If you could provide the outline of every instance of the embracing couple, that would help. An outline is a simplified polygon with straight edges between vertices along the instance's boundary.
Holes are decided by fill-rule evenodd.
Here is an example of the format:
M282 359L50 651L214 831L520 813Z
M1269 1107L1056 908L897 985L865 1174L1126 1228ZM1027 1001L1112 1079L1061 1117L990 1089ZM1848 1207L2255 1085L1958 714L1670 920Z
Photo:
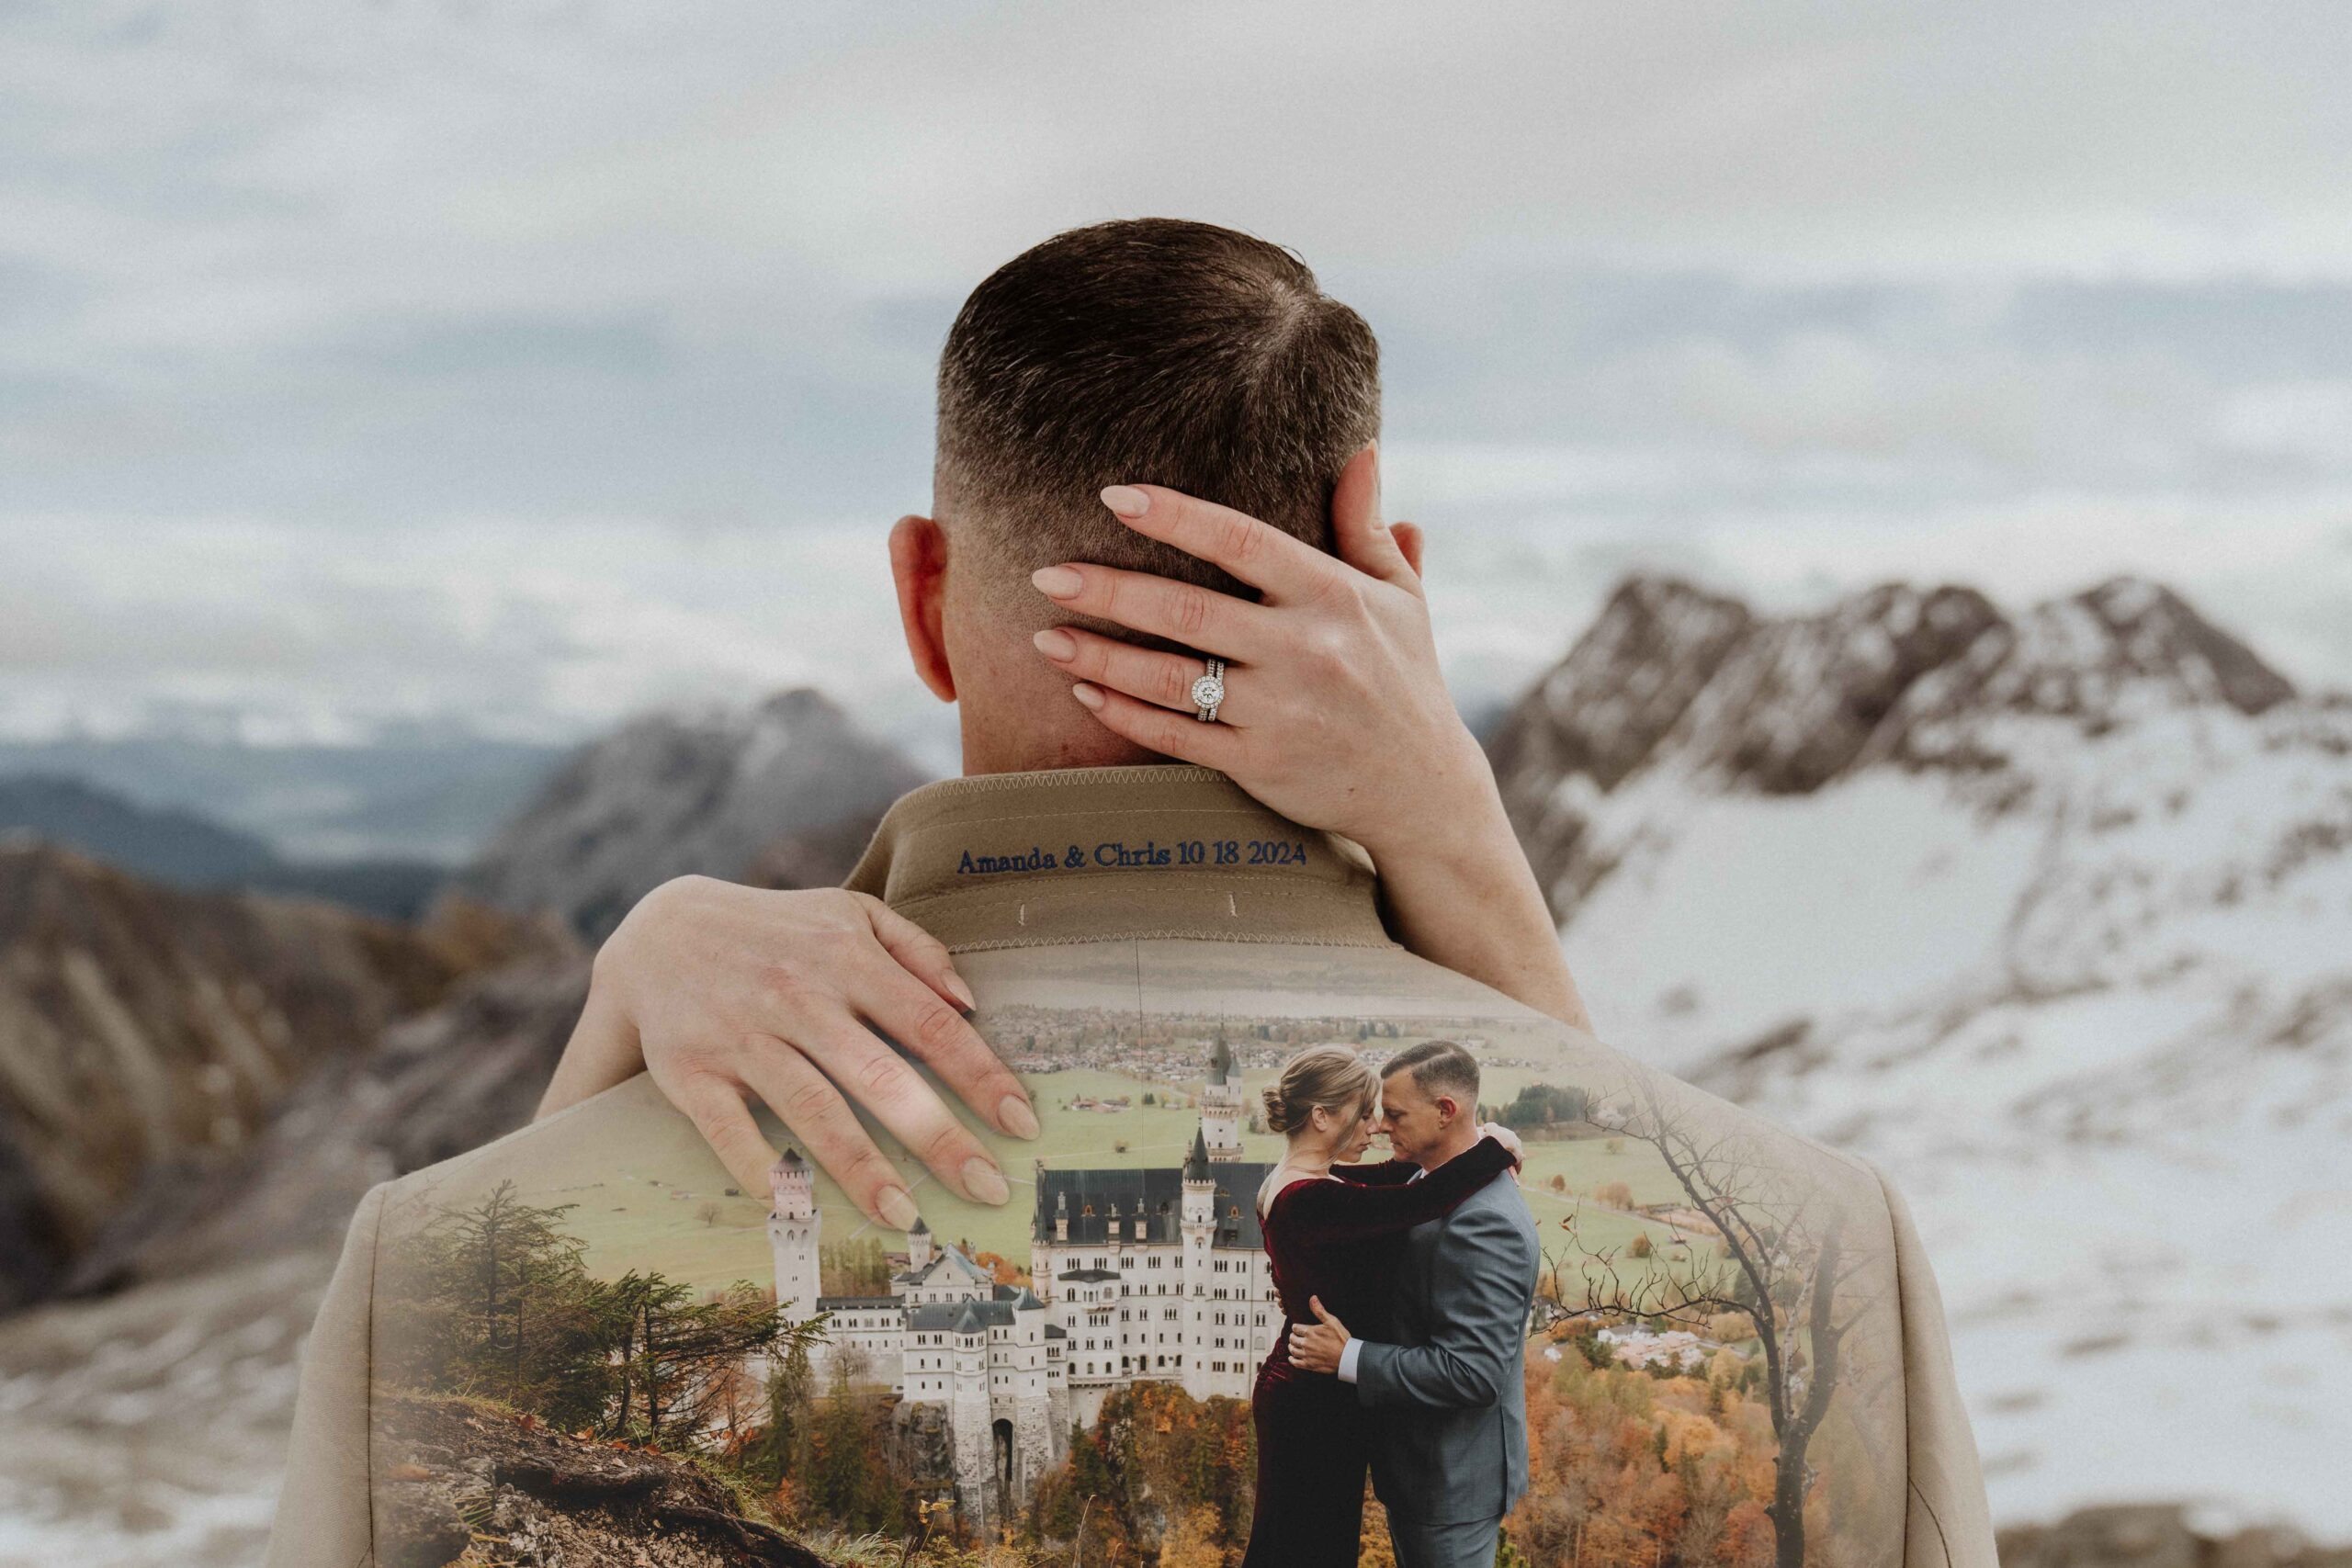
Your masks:
M1529 1486L1522 1349L1541 1262L1535 1224L1514 1181L1520 1144L1507 1127L1475 1123L1479 1066L1461 1043L1432 1039L1394 1055L1377 1071L1355 1048L1330 1043L1298 1052L1263 1095L1268 1128L1286 1134L1287 1150L1257 1197L1262 1232L1285 1325L1251 1392L1257 1450L1256 1508L1243 1568L1311 1568L1356 1562L1368 1468L1402 1568L1487 1568L1496 1561L1499 1523ZM1394 1158L1381 1165L1354 1165L1376 1133L1385 1133Z
M431 1425L441 1409L378 1386L370 1367L470 1390L481 1370L428 1335L432 1249L407 1245L455 1205L594 1201L598 1269L710 1258L713 1286L760 1265L774 1237L778 1307L840 1311L844 1332L891 1337L902 1395L936 1401L955 1437L953 1493L971 1526L993 1535L1063 1475L1069 1412L1091 1410L1125 1382L1173 1377L1202 1398L1250 1394L1258 1430L1250 1568L1353 1564L1369 1473L1405 1568L1496 1559L1498 1523L1530 1488L1521 1352L1540 1260L1514 1145L1478 1123L1478 1038L1430 1037L1474 1019L1507 1040L1522 1083L1636 1090L1706 1148L1736 1149L1823 1247L1739 1245L1755 1219L1720 1203L1721 1318L1803 1262L1819 1280L1812 1359L1744 1354L1735 1323L1717 1359L1771 1407L1763 1464L1731 1477L1741 1495L1713 1542L1681 1559L1993 1564L1991 1529L1938 1295L1908 1212L1870 1162L1789 1136L1595 1038L1492 771L1441 677L1423 584L1421 531L1380 518L1378 348L1293 253L1234 231L1173 220L1120 220L1054 236L991 274L965 303L940 356L933 513L898 519L888 559L913 672L959 712L964 776L922 784L896 800L841 887L774 890L673 877L642 897L599 950L579 1020L535 1121L481 1148L379 1183L361 1199L305 1352L289 1463L268 1564L446 1560L418 1553L460 1535L435 1463L463 1461L470 1430ZM1120 1070L1229 1020L1261 1039L1325 1040L1283 1066L1265 1102L1283 1160L1260 1184L1227 1082L1214 1108L1217 1148L1178 1173L1070 1168L1102 1158L1094 1111L1035 1100L1005 1056L1027 1052ZM966 1253L924 1249L886 1298L820 1296L813 1260L820 1224L865 1231L986 1234L1012 1195L1007 1157L1034 1195L1033 1252L1058 1229L1086 1232L1034 1290L1000 1282ZM1566 1561L1588 1529L1607 1527L1626 1551L1668 1550L1642 1520L1589 1518L1600 1459L1566 1443L1546 1446L1540 1508L1521 1509L1537 1561ZM637 1199L661 1190L754 1201L775 1195L764 1224L706 1234L683 1203L650 1216ZM758 1522L663 1513L648 1504L627 1526L647 1541L699 1530L732 1563ZM576 1505L509 1478L503 1544ZM763 1106L811 1156L781 1161ZM1374 1065L1346 1039L1415 1042ZM1572 1217L1570 1200L1544 1191L1547 1227ZM1384 1130L1396 1157L1354 1163Z
M1590 1023L1488 764L1443 682L1421 581L1422 531L1379 515L1377 350L1367 325L1279 247L1213 225L1141 219L1064 233L1014 260L974 290L942 352L934 515L900 518L889 542L901 621L916 674L958 709L965 772L897 801L841 892L762 893L697 878L645 898L600 952L598 984L540 1112L548 1117L644 1067L755 1192L773 1152L745 1104L764 1100L855 1206L880 1226L942 1225L938 1195L1002 1202L1007 1173L934 1095L871 1046L870 1023L901 1043L1001 1133L1033 1134L1039 1107L960 1010L1002 994L1056 1000L1081 948L1134 933L1169 1009L1183 1008L1175 964L1218 991L1192 1010L1281 1017L1307 965L1354 1010L1479 1014L1508 998L1578 1030ZM1259 1464L1249 1568L1355 1563L1368 1469L1404 1566L1493 1563L1500 1521L1529 1487L1522 1351L1541 1259L1510 1132L1480 1136L1477 1059L1459 1043L1414 1043L1381 1065L1338 1043L1299 1052L1266 1093L1266 1129L1287 1135L1286 1154L1253 1196L1283 1324L1236 1364L1213 1331L1183 1345L1191 1386L1250 1391ZM1154 870L1094 852L1104 842L1210 845L1197 863ZM907 1182L848 1107L861 1099L937 1182ZM1167 1360L1157 1323L1148 1337L1121 1330L1116 1353ZM1078 874L1041 866L1028 846L1090 851ZM1074 1320L1073 1358L1108 1348ZM1354 1164L1377 1133L1396 1157Z

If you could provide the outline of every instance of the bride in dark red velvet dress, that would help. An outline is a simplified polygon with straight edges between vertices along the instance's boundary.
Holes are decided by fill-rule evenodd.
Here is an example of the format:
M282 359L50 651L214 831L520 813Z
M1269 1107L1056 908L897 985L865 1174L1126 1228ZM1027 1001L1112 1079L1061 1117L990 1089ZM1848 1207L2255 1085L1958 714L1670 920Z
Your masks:
M1390 1325L1389 1269L1406 1231L1442 1216L1517 1162L1517 1151L1490 1134L1419 1180L1410 1161L1353 1166L1370 1144L1381 1078L1369 1062L1352 1048L1336 1043L1310 1047L1286 1062L1282 1079L1264 1094L1269 1130L1288 1134L1289 1150L1261 1189L1257 1209L1285 1324L1258 1371L1251 1400L1258 1463L1254 1515L1242 1568L1351 1568L1357 1563L1374 1411L1361 1404L1356 1388L1330 1373L1306 1371L1290 1363L1290 1325L1315 1322L1311 1297L1360 1339L1385 1341Z

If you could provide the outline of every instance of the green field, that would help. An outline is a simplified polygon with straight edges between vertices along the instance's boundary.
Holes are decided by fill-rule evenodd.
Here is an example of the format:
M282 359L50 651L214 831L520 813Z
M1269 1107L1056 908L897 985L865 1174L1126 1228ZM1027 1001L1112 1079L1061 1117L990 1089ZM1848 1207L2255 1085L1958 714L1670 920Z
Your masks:
M629 1145L617 1149L556 1138L536 1147L523 1197L535 1204L574 1204L561 1224L584 1243L589 1270L609 1278L634 1265L710 1290L741 1280L771 1284L774 1266L765 1234L766 1194L729 1196L726 1171L684 1118L641 1121ZM1012 1197L1000 1208L956 1198L868 1119L868 1130L903 1172L934 1235L1027 1264L1036 1158L1060 1168L1179 1166L1200 1122L1196 1105L1143 1107L1141 1093L1168 1089L1122 1074L1075 1068L1027 1077L1045 1132L1031 1143L972 1128L1005 1169ZM1617 1247L1646 1230L1663 1258L1674 1234L1668 1227L1593 1203L1589 1196L1599 1184L1623 1179L1638 1203L1673 1201L1679 1190L1646 1145L1630 1139L1612 1156L1602 1139L1529 1143L1523 1187L1546 1249L1558 1253L1568 1240L1557 1221L1575 1211L1585 1247ZM821 1178L818 1184L824 1243L874 1235L890 1250L904 1246L899 1234L870 1223ZM1481 1096L1490 1103L1508 1101L1529 1081L1561 1081L1562 1073L1517 1066L1487 1070ZM1244 1159L1270 1163L1281 1159L1284 1139L1243 1133ZM1134 1102L1124 1111L1092 1112L1066 1109L1073 1098L1123 1095ZM763 1130L778 1148L795 1142L763 1107L756 1110ZM1275 1075L1263 1070L1243 1074L1245 1111ZM1544 1184L1556 1171L1583 1200L1555 1193ZM1385 1144L1375 1143L1366 1158L1386 1158ZM1242 1191L1233 1201L1248 1205L1255 1191ZM1189 1102L1198 1085L1175 1091Z

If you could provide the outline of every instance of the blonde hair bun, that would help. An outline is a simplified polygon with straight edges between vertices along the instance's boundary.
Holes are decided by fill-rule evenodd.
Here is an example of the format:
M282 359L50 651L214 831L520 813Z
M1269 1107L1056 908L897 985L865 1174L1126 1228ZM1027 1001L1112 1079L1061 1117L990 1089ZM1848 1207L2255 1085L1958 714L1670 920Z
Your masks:
M1352 1108L1358 1116L1369 1114L1377 1096L1380 1077L1357 1049L1334 1042L1306 1047L1285 1062L1277 1082L1261 1092L1267 1127L1273 1133L1287 1134L1310 1123L1312 1111L1319 1105L1340 1114Z

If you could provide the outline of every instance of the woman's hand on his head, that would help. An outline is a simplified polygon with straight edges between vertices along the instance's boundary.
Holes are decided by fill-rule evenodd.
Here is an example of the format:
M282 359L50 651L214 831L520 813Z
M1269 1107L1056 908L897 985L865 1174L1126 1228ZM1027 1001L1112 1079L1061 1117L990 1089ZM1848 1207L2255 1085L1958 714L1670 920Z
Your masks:
M1250 795L1296 822L1344 835L1368 851L1380 875L1383 921L1407 948L1577 1028L1593 1027L1560 949L1556 924L1519 842L1488 759L1457 711L1443 681L1421 579L1421 532L1410 523L1382 524L1375 443L1356 453L1339 475L1329 506L1336 555L1245 513L1155 484L1106 486L1102 500L1125 525L1214 564L1259 592L1255 601L1149 573L1074 560L1040 569L1034 583L1069 613L1124 626L1193 652L1146 648L1069 623L1037 631L1037 651L1074 681L1073 694L1108 728L1151 751L1223 771ZM1212 655L1228 662L1216 722L1201 722L1190 691Z
M1202 656L1147 649L1073 625L1046 628L1035 636L1040 654L1080 682L1073 691L1105 727L1151 750L1222 770L1249 794L1295 821L1344 834L1380 858L1420 849L1450 834L1482 830L1501 814L1491 769L1444 685L1419 570L1419 529L1380 522L1376 447L1367 446L1342 470L1330 505L1336 556L1242 513L1155 484L1110 486L1102 500L1126 526L1212 563L1261 592L1256 602L1158 575L1074 560L1039 571L1036 585L1064 608L1201 650ZM1202 723L1189 692L1210 653L1227 660L1226 694L1215 723Z
M1038 1127L1025 1089L962 1014L972 999L943 944L876 897L842 888L766 891L691 874L671 880L640 899L596 954L589 1005L537 1114L544 1117L620 1078L631 1043L658 1087L696 1126L745 1193L763 1193L776 1156L747 1108L747 1094L762 1099L865 1214L899 1230L918 1215L904 1179L868 1135L849 1101L854 1099L955 1192L986 1203L1005 1202L1010 1190L987 1150L888 1041L897 1040L996 1130L1034 1138Z

